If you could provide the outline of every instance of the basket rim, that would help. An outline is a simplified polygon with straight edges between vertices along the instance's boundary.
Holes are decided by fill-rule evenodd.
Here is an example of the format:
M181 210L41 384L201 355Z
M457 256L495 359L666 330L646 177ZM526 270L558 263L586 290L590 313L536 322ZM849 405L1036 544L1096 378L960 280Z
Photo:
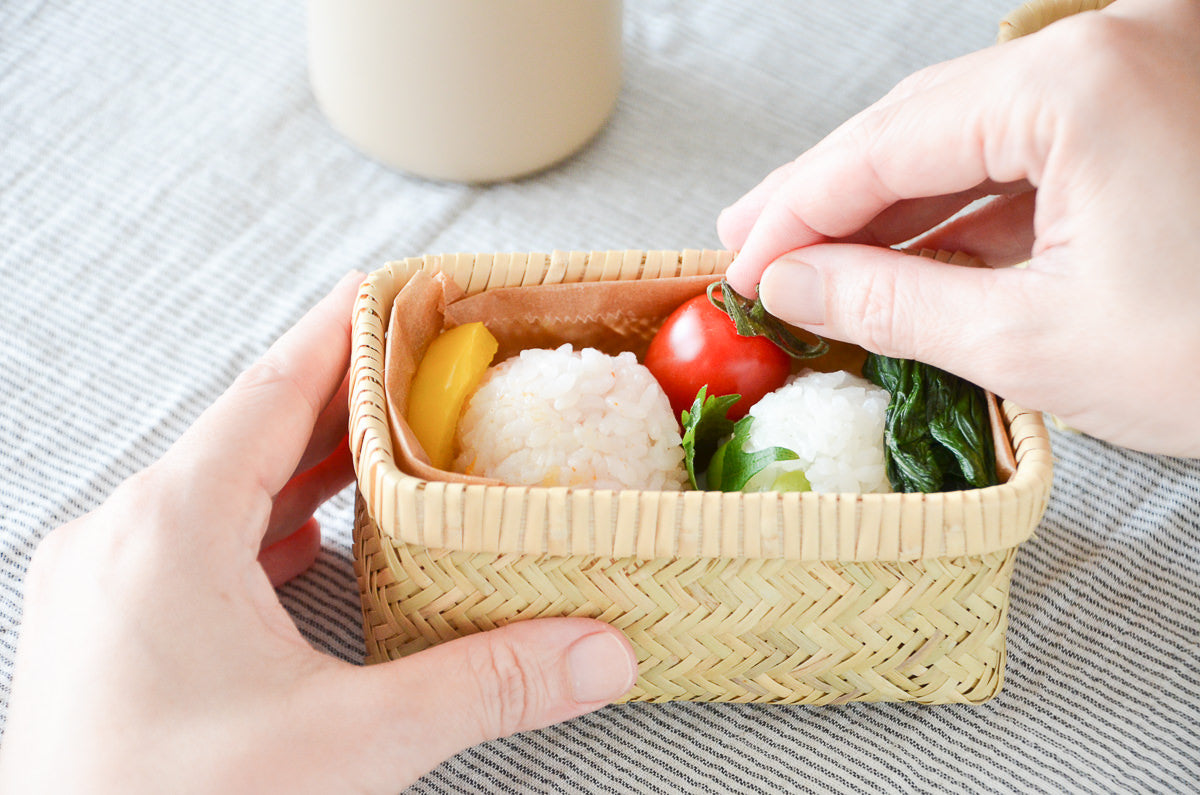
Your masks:
M408 544L473 552L647 558L774 558L847 561L910 560L985 554L1014 546L1031 535L1045 509L1052 479L1052 459L1048 433L1040 414L1001 400L1017 462L1016 471L1006 483L981 489L933 494L853 494L612 491L555 487L495 486L427 481L404 473L395 465L384 391L383 365L386 331L395 294L415 271L441 269L469 294L499 287L570 282L720 274L732 262L733 252L691 249L680 251L571 251L427 255L392 261L366 276L353 309L349 436L360 490L370 514L384 533Z

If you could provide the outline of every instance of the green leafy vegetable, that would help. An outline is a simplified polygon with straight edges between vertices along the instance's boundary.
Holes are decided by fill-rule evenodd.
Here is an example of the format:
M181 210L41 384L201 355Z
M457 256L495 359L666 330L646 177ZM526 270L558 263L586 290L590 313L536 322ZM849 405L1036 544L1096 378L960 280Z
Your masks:
M891 393L885 421L885 451L889 481L895 491L928 493L990 486L998 482L990 424L983 390L959 377L923 363L869 353L863 369L864 376Z
M752 452L744 451L753 418L747 415L734 423L726 417L728 410L739 399L740 395L718 396L707 396L707 387L701 387L690 410L684 411L681 417L684 429L683 440L685 462L692 488L699 488L696 472L706 471L707 488L711 490L740 491L751 478L770 464L779 461L797 459L797 454L780 446Z
M682 412L681 419L683 430L682 443L685 454L685 463L692 488L697 488L696 471L704 471L720 444L721 440L733 431L734 425L726 416L730 407L740 399L740 395L720 396L707 396L707 386L700 388L690 409Z
M742 490L753 477L769 465L777 461L798 459L797 453L782 447L771 447L766 449L750 452L745 452L745 446L748 440L753 417L748 415L737 421L734 425L732 437L718 448L708 469L707 485L709 489L730 492Z
M828 351L828 344L819 338L816 344L807 343L796 337L788 325L768 313L757 294L753 301L741 295L723 279L709 285L707 292L710 302L733 320L738 334L744 336L764 336L793 358L801 359L814 358L822 355ZM719 289L720 297L715 294Z

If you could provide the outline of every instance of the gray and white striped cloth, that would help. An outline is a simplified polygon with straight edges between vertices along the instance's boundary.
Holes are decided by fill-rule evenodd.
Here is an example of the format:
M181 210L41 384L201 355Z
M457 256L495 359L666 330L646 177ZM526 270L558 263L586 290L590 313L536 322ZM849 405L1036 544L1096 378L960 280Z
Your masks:
M314 107L305 78L303 3L280 0L237 3L6 0L0 13L0 704L5 704L22 610L22 580L31 552L48 530L94 507L125 477L154 460L228 383L345 271L425 252L716 247L714 220L720 208L913 70L989 44L1010 1L830 3L636 0L626 6L625 83L616 114L592 146L558 170L513 184L473 187L431 183L392 172L356 154L329 129ZM831 708L679 704L615 706L565 724L469 749L421 779L412 792L1156 792L1200 791L1200 462L1141 455L1056 431L1057 479L1044 523L1019 555L1013 585L1007 684L1000 697L980 707L853 704ZM323 554L313 571L284 588L281 596L305 636L320 650L356 662L363 652L350 550L351 498L345 492L318 513L326 530Z

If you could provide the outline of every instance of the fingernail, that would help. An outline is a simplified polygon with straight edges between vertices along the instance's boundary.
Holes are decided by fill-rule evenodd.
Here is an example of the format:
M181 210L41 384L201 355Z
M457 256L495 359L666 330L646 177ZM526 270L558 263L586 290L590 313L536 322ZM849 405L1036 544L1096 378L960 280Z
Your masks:
M819 272L808 264L793 260L779 260L767 268L761 281L760 293L764 306L773 315L787 322L798 325L818 325L825 322L825 301L823 283Z
M628 649L617 636L608 632L598 632L586 636L573 643L566 652L573 698L580 703L605 702L618 698L631 688L636 678L636 665Z

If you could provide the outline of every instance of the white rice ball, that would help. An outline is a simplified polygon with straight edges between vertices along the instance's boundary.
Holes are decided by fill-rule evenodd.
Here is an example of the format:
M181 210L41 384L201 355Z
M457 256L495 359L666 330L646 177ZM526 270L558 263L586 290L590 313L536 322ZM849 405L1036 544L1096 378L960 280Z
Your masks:
M746 447L747 452L777 446L789 449L799 455L797 460L774 463L752 480L763 488L768 488L776 475L785 471L803 470L814 491L826 493L866 493L891 491L885 468L884 447L885 413L891 396L887 391L862 378L847 372L822 373L809 371L792 377L786 385L765 396L748 411L754 417Z
M489 369L464 411L456 433L458 471L498 479L506 484L608 489L680 490L687 481L678 424L665 393L647 369L628 351L612 357L589 347L577 352L566 344L554 350L529 349Z

